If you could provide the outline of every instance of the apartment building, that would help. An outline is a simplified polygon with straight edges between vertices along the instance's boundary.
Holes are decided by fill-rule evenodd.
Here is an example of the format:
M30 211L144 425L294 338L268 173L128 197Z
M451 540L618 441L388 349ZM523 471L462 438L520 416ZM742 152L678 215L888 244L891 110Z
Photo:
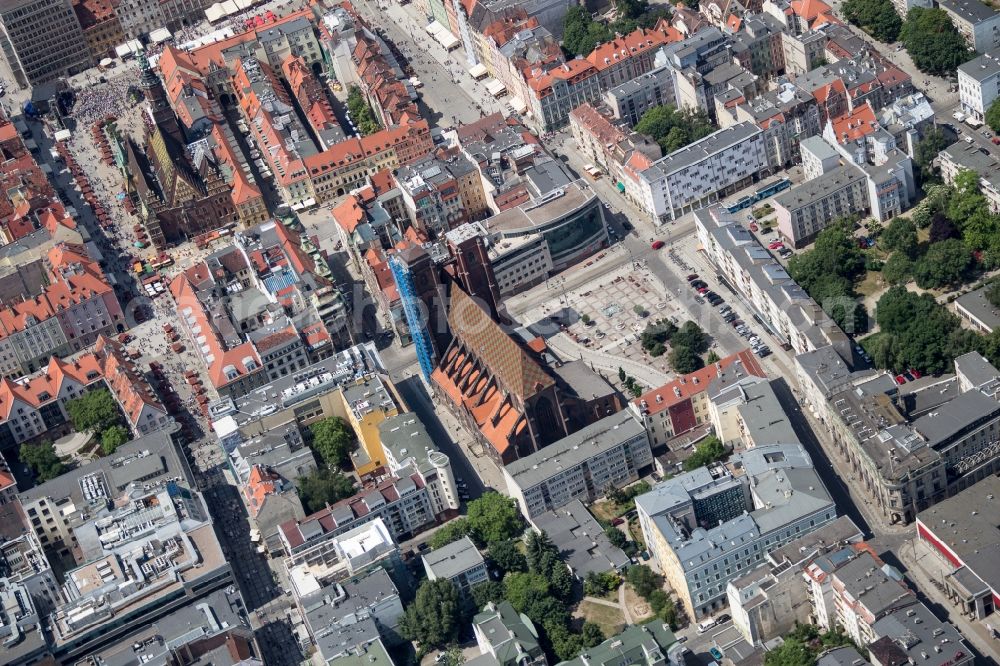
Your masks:
M460 500L455 478L449 457L437 448L421 420L411 411L386 418L378 427L379 436L388 472L398 476L404 475L406 470L415 470L428 490L434 514L440 517L455 515L459 511Z
M399 550L381 517L347 531L329 541L325 550L316 552L308 559L298 559L294 565L290 559L286 563L289 579L292 583L294 592L300 597L305 591L342 582L349 579L358 579L377 569L384 569L394 576L402 566Z
M345 134L338 121L323 85L301 57L292 55L282 63L281 69L288 86L318 141L319 149L324 150L344 139Z
M648 110L657 106L669 105L676 106L676 96L673 69L665 66L659 66L628 81L608 88L604 95L604 102L611 110L615 118L624 122L629 126L634 127Z
M942 178L946 184L953 185L958 174L966 170L974 172L979 176L980 191L986 199L991 212L995 214L1000 212L1000 163L991 151L989 154L983 154L977 145L959 141L946 148L939 153L939 161Z
M1000 50L992 49L957 67L957 73L960 103L962 112L982 122L985 122L985 114L993 102L1000 94Z
M995 434L1000 422L1000 404L985 389L969 388L963 392L944 391L932 383L921 396L923 409L916 418L908 416L905 400L897 404L899 390L891 376L867 371L849 372L832 351L822 349L796 357L796 367L808 406L817 413L833 444L828 453L837 455L848 462L854 476L861 480L870 504L892 523L912 523L917 514L1000 469L1000 451Z
M469 595L475 586L489 580L489 576L485 560L470 538L467 536L425 554L421 558L428 580L450 580L461 594Z
M812 242L819 233L832 221L857 215L863 216L869 212L867 181L863 172L852 165L836 167L822 174L821 178L807 181L774 198L774 207L778 229L794 248L800 248Z
M432 504L425 485L417 473L413 472L408 478L391 476L351 497L323 509L298 521L289 521L279 526L283 552L287 554L289 566L323 560L329 550L334 549L333 540L348 531L381 517L393 540L403 541L436 524Z
M619 488L639 479L643 471L653 463L648 437L642 426L630 412L622 411L590 425L504 467L504 473L508 494L517 501L522 512L529 520L547 511L561 507L576 499L581 499L589 503L599 498L611 487Z
M944 584L944 592L966 618L976 621L995 622L996 614L1000 607L1000 578L997 574L996 559L996 545L1000 530L993 519L1000 494L1000 477L991 475L949 498L919 513L916 519L917 548L919 552L932 554L924 559L931 573Z
M93 352L86 353L73 360L62 360L54 356L50 357L48 365L43 370L16 383L5 378L0 381L0 446L14 446L46 436L54 438L71 429L65 403L79 397L88 391L102 388L107 389L116 400L129 428L137 437L162 428L172 427L173 421L143 376L118 343L101 337Z
M789 344L799 353L834 344L850 358L850 340L770 254L734 216L719 208L696 210L695 221L699 241L705 249L706 255L729 285L742 295L754 310L770 334L782 344Z
M1000 13L990 6L978 0L936 0L937 7L945 11L958 31L965 39L969 47L980 53L984 53L1000 47Z
M727 590L728 603L734 626L749 644L756 646L788 633L799 624L812 623L811 591L803 576L803 568L817 559L861 541L864 535L848 517L841 516L811 532L767 553L763 565L728 583Z
M432 237L437 237L466 222L483 216L487 213L486 200L478 170L468 158L456 150L449 154L443 150L440 155L432 154L396 169L393 173L393 181L401 194L411 224L420 231Z
M597 46L586 58L597 69L600 86L604 91L637 78L653 69L653 61L657 51L660 47L672 41L672 36L660 30L649 30L641 27L628 34Z
M32 87L51 80L80 72L92 65L91 57L79 22L69 0L15 0L0 7L0 47L15 79L21 87Z
M751 100L717 109L717 117L721 127L727 127L738 122L751 122L761 128L769 166L776 170L783 169L801 161L800 142L821 133L819 108L814 97L805 93L789 82L779 83L778 89L765 93Z
M582 104L598 100L602 91L599 71L588 59L575 59L560 64L548 70L535 68L526 77L528 99L524 100L529 112L528 121L539 134L558 129L566 124L570 112Z
M577 145L587 158L605 171L617 182L623 182L625 177L623 166L631 161L634 153L638 152L642 158L648 161L659 159L662 155L661 147L649 138L633 131L620 121L614 119L607 107L595 107L589 104L584 104L570 112L570 128Z
M748 121L719 130L655 161L647 168L639 172L636 179L642 198L634 203L656 219L671 220L717 201L755 181L769 166L761 129Z
M876 622L896 610L917 604L917 598L898 574L887 567L867 543L861 542L816 559L803 569L802 575L809 590L810 600L818 626L825 630L840 629L859 645L867 645L877 639L874 626Z
M73 7L78 21L81 27L88 51L93 62L98 62L102 59L114 53L114 47L125 42L126 37L112 3L107 0L74 0Z
M728 583L758 567L769 550L811 532L836 518L836 507L813 468L811 459L800 444L792 443L757 447L733 456L727 464L698 469L657 484L650 492L636 498L636 506L645 541L652 557L691 618L699 619L725 606Z
M752 351L748 349L721 359L698 370L679 377L660 387L648 391L630 403L630 408L642 421L653 447L657 447L712 420L709 395L709 387L721 374L732 371L748 377L767 377Z
M392 169L426 155L434 148L429 126L423 119L406 125L393 126L362 138L352 137L335 144L328 149L305 158L304 162L308 172L312 196L318 204L327 203L365 185L371 176L386 169Z

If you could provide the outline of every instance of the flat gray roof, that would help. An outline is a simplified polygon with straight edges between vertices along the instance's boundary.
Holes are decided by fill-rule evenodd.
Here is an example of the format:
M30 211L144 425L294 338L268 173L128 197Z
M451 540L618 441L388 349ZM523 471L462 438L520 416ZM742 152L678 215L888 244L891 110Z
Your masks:
M870 664L853 646L845 646L843 647L835 648L822 653L817 660L816 666L865 666Z
M425 565L438 579L451 579L471 569L485 565L485 559L469 537L467 536L421 556Z
M55 500L70 498L79 506L89 503L80 480L92 476L104 483L111 497L117 495L134 481L139 480L143 483L155 483L179 476L191 487L194 483L190 469L172 438L171 434L181 429L178 423L170 427L156 431L127 443L121 447L111 456L97 458L92 464L79 466L51 480L19 493L22 503L33 501L46 497Z
M992 8L977 0L938 0L938 4L943 8L956 14L974 25L997 17L997 12Z
M1000 74L1000 50L993 50L985 53L959 66L958 71L975 80L980 83L999 74Z
M956 373L962 375L976 388L985 387L996 382L1000 379L1000 372L986 359L979 352L972 351L956 358L955 363Z
M717 131L709 135L659 159L646 172L655 170L664 177L687 168L704 160L713 155L762 133L761 129L751 122L742 122Z
M984 285L959 297L955 302L956 306L965 310L992 331L1000 327L1000 309L993 305L986 297L986 286Z
M968 391L912 422L914 429L926 439L929 446L933 447L948 442L964 430L976 424L1000 417L1000 403L978 391Z
M629 558L622 550L612 545L604 530L578 498L564 506L552 511L548 511L531 519L535 526L546 534L558 549L576 576L582 579L589 573L600 573L622 569L629 564Z
M793 443L799 440L770 382L766 381L743 386L743 390L746 396L746 402L737 408L747 430L747 435L758 446L765 444Z
M522 489L532 487L543 482L559 471L573 467L634 437L645 436L645 428L631 412L626 409L598 421L530 455L515 461L505 467L506 471Z
M837 192L853 186L860 182L865 180L865 175L858 169L850 165L843 165L830 170L821 177L806 181L786 192L775 197L775 203L791 211L799 209L816 203Z
M1000 477L991 475L953 496L938 503L918 514L917 520L956 555L966 566L995 591L1000 592L1000 527L997 518L1000 513Z

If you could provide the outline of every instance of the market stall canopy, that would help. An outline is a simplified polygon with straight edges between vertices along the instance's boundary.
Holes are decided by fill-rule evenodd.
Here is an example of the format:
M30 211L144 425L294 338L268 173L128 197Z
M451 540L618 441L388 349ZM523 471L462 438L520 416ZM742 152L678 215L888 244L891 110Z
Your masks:
M149 37L150 41L155 44L160 44L172 38L172 32L166 28L160 28L150 32Z

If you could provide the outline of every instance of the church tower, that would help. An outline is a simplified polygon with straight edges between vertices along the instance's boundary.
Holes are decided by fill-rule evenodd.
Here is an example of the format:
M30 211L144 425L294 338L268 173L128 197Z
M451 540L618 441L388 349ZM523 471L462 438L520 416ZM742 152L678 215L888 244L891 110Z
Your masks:
M148 102L151 116L154 123L162 132L170 137L183 147L186 143L182 128L173 110L170 106L166 92L159 78L153 70L145 55L145 51L141 50L137 55L141 73L141 79L140 83L144 96Z

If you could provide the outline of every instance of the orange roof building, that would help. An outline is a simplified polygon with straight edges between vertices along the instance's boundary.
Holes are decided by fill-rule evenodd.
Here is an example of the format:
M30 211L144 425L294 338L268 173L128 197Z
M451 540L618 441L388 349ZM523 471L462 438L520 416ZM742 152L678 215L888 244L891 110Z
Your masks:
M52 356L43 370L16 383L5 378L0 381L0 427L7 427L16 444L33 440L68 422L68 414L65 410L65 403L97 388L107 388L111 393L125 417L133 435L140 436L170 425L173 421L144 377L118 343L102 336L93 350L71 360L65 360ZM61 417L53 418L52 413L58 413ZM44 412L48 415L44 419L39 416Z
M655 447L692 430L707 422L710 417L707 392L710 384L724 373L734 376L767 378L753 351L747 349L731 355L691 373L681 376L662 386L648 391L632 402L631 407L642 419L651 438L651 445Z
M448 319L454 338L431 377L434 389L461 417L482 441L491 457L503 464L532 453L547 444L568 434L555 381L532 356L502 329L479 304L458 288L453 288Z
M827 140L843 145L860 140L875 133L880 127L870 104L866 103L853 111L836 118L830 119L824 132L824 136Z

